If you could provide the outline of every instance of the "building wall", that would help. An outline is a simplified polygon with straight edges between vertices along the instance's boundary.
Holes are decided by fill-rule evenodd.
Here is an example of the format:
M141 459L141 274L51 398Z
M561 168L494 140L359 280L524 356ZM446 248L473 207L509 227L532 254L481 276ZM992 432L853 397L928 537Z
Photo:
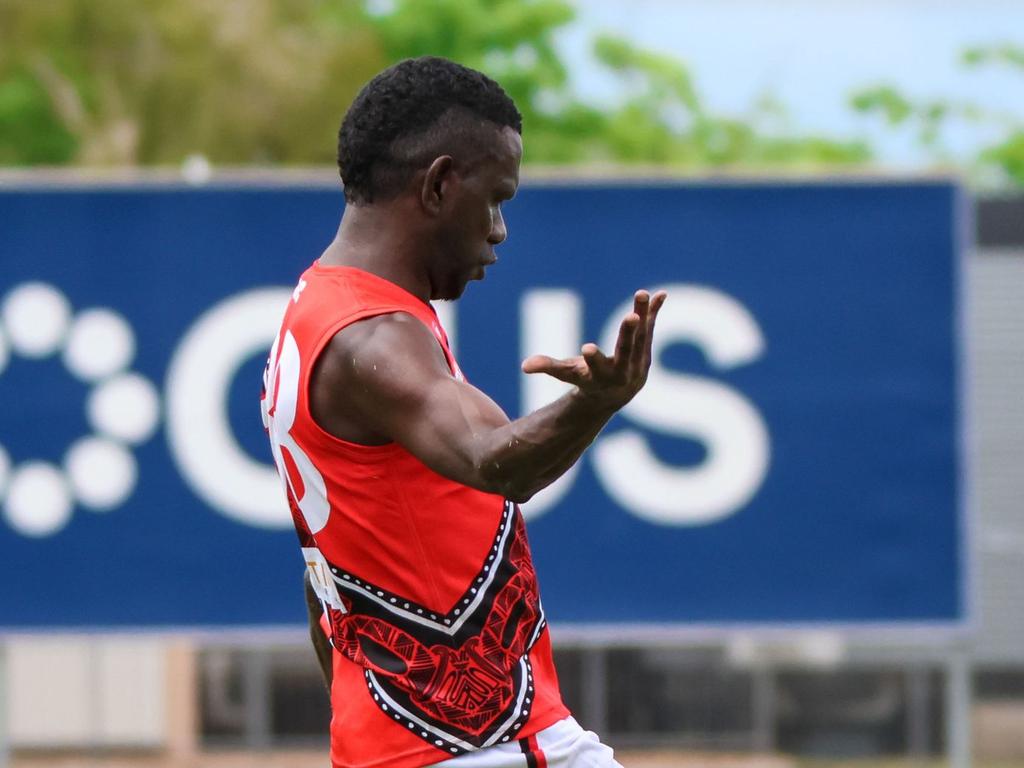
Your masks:
M1024 665L1024 602L1021 598L1021 588L1024 583L1024 242L1016 247L984 247L968 261L968 306L970 353L973 359L970 379L970 405L973 428L974 521L973 527L976 580L974 586L978 624L975 659L982 664L1011 663ZM1024 221L1024 204L1020 216Z

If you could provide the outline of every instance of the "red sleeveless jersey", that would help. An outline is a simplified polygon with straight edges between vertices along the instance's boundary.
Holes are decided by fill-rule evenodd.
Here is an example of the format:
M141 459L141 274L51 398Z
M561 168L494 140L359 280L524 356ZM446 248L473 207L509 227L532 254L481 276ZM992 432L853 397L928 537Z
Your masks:
M268 359L263 400L264 421L311 577L328 615L335 652L332 692L331 757L335 768L382 766L413 768L532 734L569 715L561 699L523 520L518 507L500 496L476 490L435 473L397 443L369 447L338 439L320 428L311 416L308 395L310 374L325 345L346 325L376 315L404 311L432 330L454 377L463 378L433 308L389 281L354 268L314 265L301 276Z

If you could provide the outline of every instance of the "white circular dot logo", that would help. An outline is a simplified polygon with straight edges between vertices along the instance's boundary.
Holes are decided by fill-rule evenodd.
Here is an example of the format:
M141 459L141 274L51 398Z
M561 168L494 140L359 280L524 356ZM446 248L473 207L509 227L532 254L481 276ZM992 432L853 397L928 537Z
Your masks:
M47 536L65 527L71 518L73 502L68 486L60 469L46 462L28 462L16 468L11 477L4 506L4 515L8 523L17 531L27 536Z
M70 305L62 293L52 286L42 283L33 282L21 285L10 292L3 301L1 314L13 350L20 355L36 358L45 357L55 352L63 341L70 317Z
M70 329L63 357L65 364L69 371L83 381L93 382L115 374L129 365L135 353L134 335L129 325L120 315L105 309L93 309L80 312Z
M87 420L95 434L81 437L66 449L62 467L30 458L16 465L8 448L0 444L0 497L3 519L17 532L30 538L56 534L70 522L76 505L93 512L107 512L123 505L135 489L139 469L130 448L151 438L160 420L160 401L154 385L146 378L128 370L137 351L134 332L123 316L108 308L88 308L73 314L70 302L57 287L36 281L15 286L0 302L0 375L7 369L13 356L37 359L59 354L69 374L92 387L85 403Z
M159 414L159 403L157 394L152 384L139 374L121 374L98 385L90 394L87 404L87 416L94 429L115 439L133 444L143 442L151 436L157 425Z
M137 476L136 463L131 453L122 445L109 439L90 437L77 441L69 450L64 463L66 473L76 497L82 505L96 511L106 511L120 505L134 488Z

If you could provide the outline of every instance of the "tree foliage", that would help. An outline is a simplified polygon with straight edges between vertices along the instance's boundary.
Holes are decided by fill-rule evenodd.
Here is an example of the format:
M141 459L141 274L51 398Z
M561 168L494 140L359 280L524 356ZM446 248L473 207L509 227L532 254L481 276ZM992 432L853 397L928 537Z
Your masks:
M868 147L860 143L836 141L823 137L793 135L770 130L768 124L785 113L781 106L768 99L756 105L751 114L739 118L716 115L708 109L688 68L681 62L671 57L642 50L622 39L612 36L601 36L595 42L594 50L597 60L621 78L632 95L624 103L607 114L607 146L614 161L657 162L696 168L732 166L757 167L775 167L785 165L837 165L863 162L871 156Z
M599 37L594 46L595 61L628 85L631 96L619 105L605 108L586 103L575 94L554 40L557 32L572 21L575 12L566 0L227 0L217 3L195 0L50 0L38 3L0 0L0 162L8 164L175 164L191 153L202 153L217 164L332 162L335 132L342 114L362 83L389 63L424 53L445 56L487 72L508 90L524 114L527 161L554 164L589 162L665 164L693 168L746 164L847 163L865 159L867 148L816 138L770 136L759 128L758 117L727 119L709 114L685 65L668 57L646 52L614 37Z
M222 163L330 161L336 123L361 83L386 64L381 46L369 30L356 24L339 29L318 22L322 4L316 0L233 0L215 3L195 0L48 0L44 2L0 0L0 156L24 163L147 164L177 162L190 152L201 152ZM20 99L36 125L31 132L7 103ZM358 19L361 11L357 4L334 1L334 6Z
M655 165L686 170L847 166L871 160L872 150L866 143L799 134L789 123L784 108L767 95L741 115L721 115L709 108L690 69L679 59L642 49L612 34L593 39L593 64L620 86L621 100L594 105L579 96L556 44L556 35L575 18L569 0L222 0L213 4L204 0L0 0L0 165L58 164L143 165L177 163L196 152L219 164L323 164L333 162L336 126L360 86L376 72L399 59L426 54L445 56L485 71L504 85L523 113L527 162L551 164L594 163ZM855 110L879 116L896 130L912 129L939 161L944 157L941 136L948 121L994 119L973 107L939 101L917 103L887 85L856 93L851 103ZM1024 185L1024 131L1019 123L1007 127L1005 139L982 154L978 164L999 168L1006 177ZM966 66L1010 66L1024 71L1024 51L1007 46L969 50L963 58Z
M957 123L983 127L999 137L994 143L982 149L967 170L980 186L1024 185L1024 120L1019 115L984 109L973 103L943 99L915 100L889 85L879 85L860 90L852 95L850 102L854 110L881 118L892 129L913 131L919 145L929 152L934 163L949 167L952 155L943 139ZM1002 65L1024 76L1024 48L1004 44L968 48L961 56L961 65L973 69Z

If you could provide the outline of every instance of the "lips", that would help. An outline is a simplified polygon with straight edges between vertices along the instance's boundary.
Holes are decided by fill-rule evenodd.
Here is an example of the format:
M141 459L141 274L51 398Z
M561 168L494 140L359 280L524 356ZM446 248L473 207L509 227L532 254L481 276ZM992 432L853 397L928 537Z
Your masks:
M491 257L478 262L472 273L472 276L468 279L475 280L480 280L484 279L486 272L486 268L496 263L497 257L492 255Z

